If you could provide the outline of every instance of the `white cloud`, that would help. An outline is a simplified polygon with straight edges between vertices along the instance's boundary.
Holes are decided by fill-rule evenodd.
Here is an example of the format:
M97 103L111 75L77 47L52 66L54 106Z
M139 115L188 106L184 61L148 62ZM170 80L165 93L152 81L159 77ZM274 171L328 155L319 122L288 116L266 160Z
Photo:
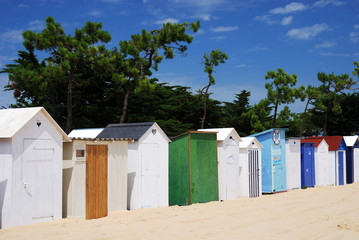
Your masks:
M296 12L305 10L309 7L308 6L298 2L293 2L289 4L288 3L285 7L281 7L270 10L270 13L273 14L287 14L292 12Z
M94 17L98 17L102 16L103 12L98 10L94 10L92 11L91 11L88 13L89 15Z
M28 6L24 4L20 4L16 7L20 7L23 8L28 7Z
M208 14L201 14L196 17L205 21L210 21L211 20L211 16Z
M286 35L290 38L298 39L302 39L306 40L310 39L314 37L321 32L331 30L329 26L325 23L321 23L323 24L316 24L314 25L301 28L294 28L288 31Z
M285 17L281 20L280 24L283 25L287 25L291 24L293 20L293 16L287 16L289 17Z
M23 40L22 34L23 30L21 29L16 29L18 30L13 30L0 34L0 38L2 41L13 42L22 42Z
M331 48L335 46L337 44L335 43L326 41L319 44L316 44L315 47L316 49L321 48Z
M154 23L159 24L164 24L169 22L170 23L174 24L179 23L179 20L178 19L170 18L166 18L168 19L159 20Z
M211 28L211 31L214 32L225 32L234 31L238 29L238 27L236 26L218 26L220 27Z
M270 25L277 23L277 21L271 19L270 15L264 15L262 16L257 16L253 19L256 21L261 21L265 22Z
M215 40L223 40L228 38L225 36L215 36L217 37L213 37L210 39Z
M354 25L354 29L356 30L359 29L359 25Z
M184 4L192 6L200 7L205 8L210 8L215 7L222 4L226 3L226 0L172 0L172 2Z
M340 6L345 4L346 3L341 1L335 0L320 0L316 2L313 5L313 7L326 7L326 6L331 4L335 6Z
M258 44L254 47L247 50L250 51L264 51L268 49L264 47L263 47L259 44Z
M29 30L33 31L40 30L44 29L45 27L45 23L43 21L39 20L34 20L36 21L30 21L28 25L29 25Z
M234 67L239 68L244 68L248 66L245 64L239 64Z
M355 42L359 42L359 32L351 32L349 35L349 37L351 41L357 43Z
M337 53L327 52L323 52L319 54L322 56L329 56L344 57L350 57L351 55L352 54L344 53Z
M0 70L4 65L8 64L13 63L13 59L14 61L17 57L1 56L0 57Z
M198 29L198 31L194 34L199 35L204 35L202 34L206 33L206 31L202 29Z

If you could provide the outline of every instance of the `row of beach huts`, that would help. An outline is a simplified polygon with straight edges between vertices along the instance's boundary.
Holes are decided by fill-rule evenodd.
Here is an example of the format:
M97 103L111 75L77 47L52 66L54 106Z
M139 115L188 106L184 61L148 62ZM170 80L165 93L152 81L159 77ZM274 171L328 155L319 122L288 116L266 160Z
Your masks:
M81 217L92 219L106 216L110 212L126 209L131 210L172 205L187 205L212 201L235 199L239 197L258 197L265 193L283 192L289 190L316 186L335 185L342 185L359 181L359 143L358 136L338 136L299 138L285 138L285 129L271 129L246 137L240 137L234 128L204 129L187 132L170 139L155 122L118 124L110 124L104 128L73 130L68 136L57 124L43 107L6 109L0 110L0 228L5 228L55 220L64 217Z

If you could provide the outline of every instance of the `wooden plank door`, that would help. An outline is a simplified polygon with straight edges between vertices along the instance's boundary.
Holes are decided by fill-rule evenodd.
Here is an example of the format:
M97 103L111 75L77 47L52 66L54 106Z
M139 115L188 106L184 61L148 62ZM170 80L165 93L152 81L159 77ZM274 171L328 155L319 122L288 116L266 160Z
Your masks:
M86 219L92 219L99 218L107 216L108 210L108 196L107 192L108 182L108 145L87 145L86 148Z

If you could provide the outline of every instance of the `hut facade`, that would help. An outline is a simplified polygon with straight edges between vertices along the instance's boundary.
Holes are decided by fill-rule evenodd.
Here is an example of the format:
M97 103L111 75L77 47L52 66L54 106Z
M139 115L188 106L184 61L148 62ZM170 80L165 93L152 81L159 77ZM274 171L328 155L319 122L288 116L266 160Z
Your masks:
M239 159L239 195L242 197L258 197L262 195L262 188L261 165L261 150L263 147L255 137L245 137L240 139L243 140L239 144L239 150L240 154Z
M261 157L262 155L262 193L270 193L286 191L287 190L286 183L286 166L285 143L285 133L286 129L276 128L278 129L270 129L250 136L256 137L263 147Z
M40 107L29 108L7 109L0 110L0 153L1 157L0 162L0 228L6 228L56 220L61 218L62 160L63 141L69 140L67 136L44 108Z
M218 178L217 155L217 138L216 133L211 132L191 131L173 138L169 146L169 205L188 205L194 203L202 203L212 201L216 201L219 199L218 192Z
M314 143L314 155L315 167L314 165L315 171L315 185L320 186L324 186L332 184L334 184L335 163L331 157L330 159L329 150L329 146L325 140L320 138L315 139L311 138L312 139L302 139L301 142L304 143ZM330 179L333 179L333 183L331 183Z
M287 188L288 190L301 188L301 143L299 138L288 138L285 143L286 153L286 180Z
M128 142L132 139L115 139L95 138L104 129L75 129L69 135L71 142L64 142L63 163L63 217L84 217L87 219L93 219L107 216L109 212L126 209L127 205L127 162Z
M359 182L359 141L358 136L344 136L344 139L348 149L346 153L346 175L347 183Z
M218 164L218 180L219 196L219 200L229 200L238 198L240 195L240 180L239 151L239 142L242 142L240 137L234 128L219 128L217 129L200 129L197 131L202 131L213 132L217 133L217 142Z
M328 143L329 147L329 156L330 162L335 164L331 165L329 170L330 172L330 184L338 185L342 185L346 184L346 153L347 147L345 143L344 138L341 136L324 136L322 137L310 137L307 139L313 139L318 138L323 139Z
M127 187L127 209L132 210L143 208L149 208L161 206L168 206L168 145L170 140L156 122L145 122L143 123L110 124L96 137L101 138L129 138L134 139L134 142L129 142L128 147Z

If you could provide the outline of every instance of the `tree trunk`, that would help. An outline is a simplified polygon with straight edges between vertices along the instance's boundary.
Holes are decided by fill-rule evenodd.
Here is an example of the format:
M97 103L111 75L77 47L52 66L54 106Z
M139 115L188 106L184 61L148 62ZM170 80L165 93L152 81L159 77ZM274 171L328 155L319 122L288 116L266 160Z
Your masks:
M203 113L203 117L201 119L200 124L201 122L201 127L199 128L203 129L204 127L205 120L206 116L207 106L207 102L208 90L210 86L209 84L206 88L206 90L204 96L204 104Z
M130 94L134 88L135 84L135 80L132 80L131 84L127 92L126 93L124 100L123 107L123 111L120 121L120 123L124 123L127 115L127 110L128 102Z
M273 127L274 129L276 126L276 118L277 114L278 104L276 104L275 107L274 112Z
M68 135L70 133L72 129L73 119L73 106L72 108L73 102L72 104L73 96L72 92L73 88L73 79L74 77L72 71L68 83L67 101L67 110L66 127L65 131Z
M300 131L299 138L303 137L302 136L303 125L307 109L307 108L309 104L310 99L309 98L306 104L305 109L303 113L301 122Z
M325 117L323 129L323 136L326 136L327 134L327 128L328 114L328 107L325 115Z

